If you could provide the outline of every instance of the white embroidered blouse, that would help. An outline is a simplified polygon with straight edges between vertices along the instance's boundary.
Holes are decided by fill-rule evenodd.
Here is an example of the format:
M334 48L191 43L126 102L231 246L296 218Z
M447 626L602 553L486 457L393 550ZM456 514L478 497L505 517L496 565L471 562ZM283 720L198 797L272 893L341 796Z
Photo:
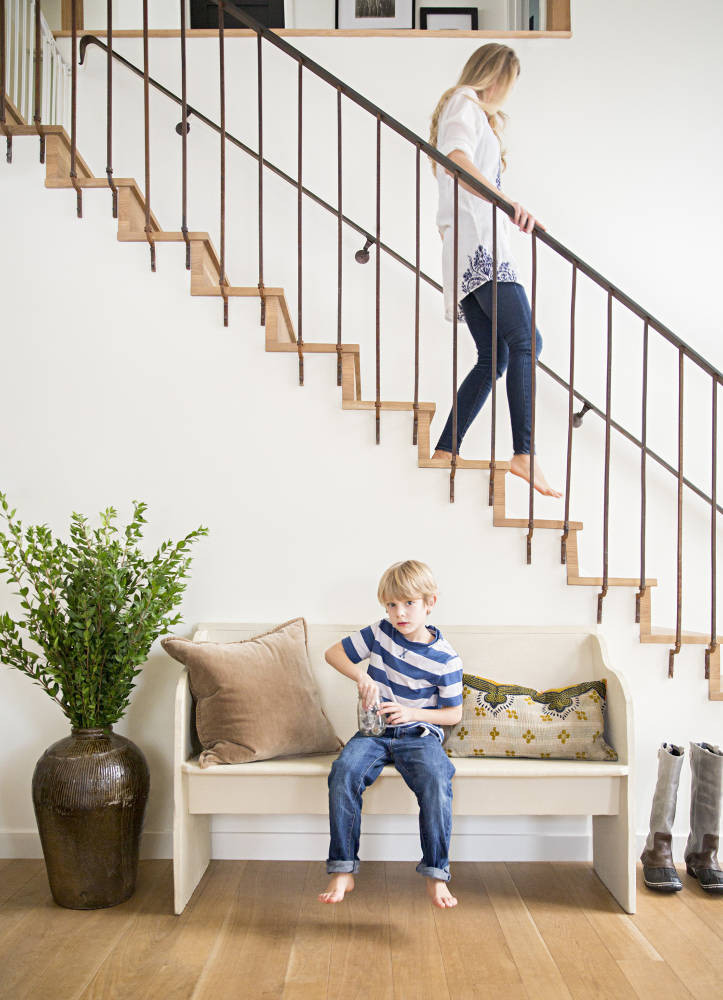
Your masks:
M465 321L458 304L468 293L492 279L492 206L490 202L467 191L460 184L458 188L458 275L456 296L454 290L454 180L439 164L436 171L439 193L437 224L443 236L443 282L446 320L452 321L454 304L458 309L458 320ZM437 149L446 156L456 148L465 153L479 171L500 189L501 163L499 142L477 100L474 88L463 86L455 91L444 106L439 121ZM497 210L497 281L518 282L517 269L510 247L510 221L506 213Z

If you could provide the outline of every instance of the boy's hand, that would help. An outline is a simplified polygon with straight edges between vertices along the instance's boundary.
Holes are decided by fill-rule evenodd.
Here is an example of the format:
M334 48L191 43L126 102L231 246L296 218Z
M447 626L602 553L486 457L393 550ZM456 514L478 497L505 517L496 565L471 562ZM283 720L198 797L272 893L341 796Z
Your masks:
M377 684L365 673L360 678L358 682L358 689L365 711L380 703L381 701Z
M380 706L379 712L385 714L388 725L398 725L410 722L417 721L416 714L414 710L396 703L386 702Z

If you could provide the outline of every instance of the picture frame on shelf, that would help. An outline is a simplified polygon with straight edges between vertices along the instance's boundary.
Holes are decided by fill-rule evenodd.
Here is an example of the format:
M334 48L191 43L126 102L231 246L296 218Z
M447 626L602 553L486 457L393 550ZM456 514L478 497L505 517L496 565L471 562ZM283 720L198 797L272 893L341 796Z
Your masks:
M347 29L358 30L399 29L407 30L413 28L414 24L413 0L335 0L335 28L343 30Z
M423 30L450 30L473 31L478 30L478 7L467 6L463 7L431 7L425 6L419 8L419 27Z

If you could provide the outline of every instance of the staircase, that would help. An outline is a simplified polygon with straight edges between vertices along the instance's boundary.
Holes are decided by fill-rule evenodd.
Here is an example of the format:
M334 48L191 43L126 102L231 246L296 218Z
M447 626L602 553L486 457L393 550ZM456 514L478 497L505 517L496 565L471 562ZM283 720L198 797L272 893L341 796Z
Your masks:
M436 410L434 402L380 399L365 399L362 392L359 344L332 342L310 342L297 337L283 287L268 287L260 281L257 287L234 286L226 278L223 253L219 254L207 232L165 231L146 203L143 191L134 178L112 178L117 192L118 241L149 244L154 255L157 244L186 242L190 267L190 295L219 297L226 301L234 297L256 297L261 298L266 352L298 355L301 373L305 357L320 354L337 355L342 410L372 410L378 418L380 411L408 411L414 414L417 461L419 468L449 468L449 463L433 461L430 456L430 426ZM578 534L583 530L582 522L534 517L531 491L530 516L524 518L508 516L506 508L506 479L510 464L492 459L468 460L453 455L452 481L457 470L489 470L494 526L528 531L539 530L563 532L562 561L566 566L567 582L569 586L601 588L628 588L635 592L640 642L676 646L669 657L672 672L672 656L684 644L705 645L710 700L723 701L720 670L720 637L716 634L681 631L680 624L672 630L652 627L652 591L657 585L656 578L610 577L606 568L603 577L581 576L579 568ZM109 188L109 178L94 176L62 125L28 124L6 95L0 132L11 142L14 137L41 137L44 147L47 188L76 190L79 206L83 189ZM259 41L269 35L259 29ZM678 476L680 492L683 478Z

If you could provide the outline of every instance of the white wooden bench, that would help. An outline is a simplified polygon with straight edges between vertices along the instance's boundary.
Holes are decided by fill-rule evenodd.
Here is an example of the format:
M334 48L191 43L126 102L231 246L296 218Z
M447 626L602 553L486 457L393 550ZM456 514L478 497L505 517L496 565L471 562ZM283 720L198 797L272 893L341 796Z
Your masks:
M626 680L609 664L603 640L596 631L567 628L473 627L442 627L442 632L462 656L465 671L506 683L516 683L545 690L591 679L606 678L608 712L605 738L619 754L618 763L559 760L454 758L456 773L453 782L455 816L526 815L592 816L593 869L627 913L635 910L635 873L632 788L632 706ZM191 697L186 670L178 681L175 705L174 772L174 872L175 912L181 914L209 863L211 851L210 817L214 814L327 814L327 778L334 755L295 757L201 769L191 747ZM312 666L325 711L340 738L346 741L356 732L356 691L353 683L325 663L324 650L359 626L309 625L309 647ZM417 802L397 771L388 765L363 797L365 814L417 814ZM238 641L269 630L268 624L202 624L193 636L196 641Z

